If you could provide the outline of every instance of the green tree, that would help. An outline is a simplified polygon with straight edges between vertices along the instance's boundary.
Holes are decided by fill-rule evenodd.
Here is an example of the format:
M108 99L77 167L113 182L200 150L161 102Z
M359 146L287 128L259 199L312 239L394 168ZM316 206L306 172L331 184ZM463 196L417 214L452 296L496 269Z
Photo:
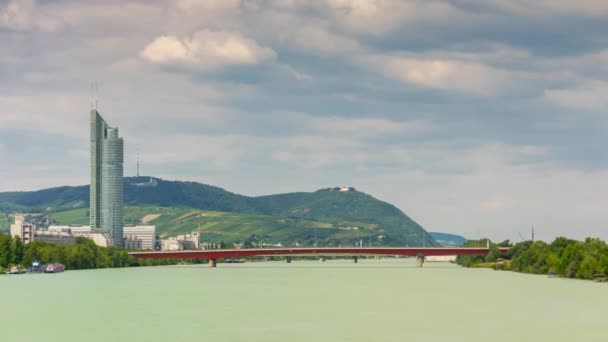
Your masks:
M12 262L13 258L12 250L11 245L12 247L12 237L9 235L0 235L0 267L1 265L4 269L5 268L9 267Z
M25 249L24 245L19 236L15 236L12 240L11 246L11 250L12 258L13 258L12 263L17 264L22 264L25 253Z
M496 262L500 256L500 252L498 247L496 246L498 245L491 245L489 253L485 256L485 262Z

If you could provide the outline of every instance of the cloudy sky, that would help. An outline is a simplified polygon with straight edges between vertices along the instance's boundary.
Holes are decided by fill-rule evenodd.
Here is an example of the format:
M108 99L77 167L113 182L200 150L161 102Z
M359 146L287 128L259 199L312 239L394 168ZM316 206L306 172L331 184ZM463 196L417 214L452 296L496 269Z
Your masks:
M125 175L135 175L137 145L141 148L142 173L167 179L199 181L249 195L313 190L338 185L351 186L394 204L429 230L518 241L535 227L537 238L608 236L608 0L308 0L198 0L164 1L0 0L0 191L41 189L49 186L88 184L88 113L94 93L91 84L98 81L99 110L111 125L119 126L126 143Z

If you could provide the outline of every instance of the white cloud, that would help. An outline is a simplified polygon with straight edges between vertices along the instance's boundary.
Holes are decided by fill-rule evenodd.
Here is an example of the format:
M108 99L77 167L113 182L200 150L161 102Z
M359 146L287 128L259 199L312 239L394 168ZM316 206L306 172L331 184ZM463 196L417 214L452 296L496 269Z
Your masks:
M4 7L0 7L0 29L4 28L13 31L28 31L34 29L49 32L53 32L57 30L61 27L61 22L58 20L39 11L35 0L9 0Z
M437 131L440 127L436 123L429 120L418 119L410 120L392 120L378 115L374 116L372 115L353 117L334 116L324 115L312 115L307 113L293 112L275 112L264 114L256 114L252 119L259 122L268 122L277 127L283 127L295 132L299 135L309 136L324 135L347 138L351 140L382 138L393 136L413 136ZM241 115L233 113L231 119L227 116L223 117L226 121L228 125L234 125L243 120Z
M445 1L411 1L389 0L327 0L327 4L330 10L330 15L339 27L351 32L368 35L381 35L407 25L414 23L434 22L439 23L450 21L450 23L472 21L474 16L461 11Z
M429 230L459 233L471 238L490 236L496 240L510 239L518 241L518 232L528 232L531 226L536 226L537 238L549 240L561 235L579 239L588 236L599 236L608 239L608 233L602 220L607 202L608 174L607 170L589 171L557 165L545 165L538 159L539 165L513 162L529 156L530 150L544 149L530 146L525 147L503 144L485 144L469 150L460 149L456 154L451 148L434 151L423 149L414 149L410 154L413 164L427 166L423 169L406 167L388 172L377 170L358 176L354 175L356 180L348 182L392 203L399 203L399 207ZM448 165L452 164L457 167L465 165L469 171L462 173L433 173L435 158ZM430 153L432 158L430 163L425 156Z
M601 140L605 125L607 50L584 55L584 49L602 47L601 23L595 19L576 28L583 40L564 59L525 50L539 35L518 39L537 27L514 16L566 16L574 22L587 20L586 15L605 15L605 1L439 1L342 0L338 1L259 0L105 1L0 1L0 35L5 48L0 55L0 139L2 158L12 161L0 167L2 189L19 190L87 182L88 86L95 78L101 82L101 112L111 124L119 126L126 143L126 174L134 174L134 146L141 145L148 175L216 183L234 191L255 194L300 190L348 184L395 204L429 228L473 236L512 237L534 225L548 239L559 232L579 236L608 234L603 228L608 189L606 163L582 142ZM196 75L196 71L272 62L280 52L282 60L253 82L233 74ZM367 70L414 87L449 90L455 93L426 92L419 98L399 92L399 85L370 76ZM490 95L508 93L509 101L472 97L463 94ZM568 111L538 106L538 96ZM164 72L158 65L177 66L181 73ZM538 141L541 146L521 146L522 141ZM582 118L573 111L593 110ZM523 25L513 37L512 24ZM492 143L500 138L514 145ZM564 134L545 134L558 130Z
M300 135L277 140L272 157L275 161L287 163L308 169L329 169L341 167L353 170L368 165L389 164L402 164L410 159L410 152L405 146L384 146L380 147L365 142L351 136L309 135Z
M485 210L489 210L493 211L502 209L506 207L507 205L507 201L504 197L500 196L494 196L489 198L488 198L480 203L480 208Z
M142 140L146 149L142 156L148 164L155 165L164 165L167 163L185 163L205 164L209 167L219 170L223 170L237 167L242 158L248 150L253 149L257 138L241 135L219 135L215 136L209 135L180 134L175 136L161 138L152 140L148 139Z
M308 23L301 27L295 29L294 31L281 34L281 40L286 41L290 44L304 50L315 52L334 54L346 54L354 52L362 48L356 40L336 33L330 32L327 28L315 23Z
M314 120L313 126L326 133L333 134L349 135L354 138L370 136L376 136L378 137L393 134L397 134L401 135L408 134L426 133L435 129L435 125L429 122L423 121L394 121L382 118L353 118L329 117L321 117Z
M240 0L179 0L176 7L182 11L192 11L196 10L207 11L218 11L235 10L239 8L240 4Z
M377 56L363 57L363 64L369 66L374 70L378 70L386 77L410 84L439 89L450 89L468 93L485 94L492 94L506 87L510 81L509 72L479 63L445 59L427 59L423 57L393 56Z
M543 98L546 101L554 105L562 107L594 111L595 110L605 111L608 106L608 82L604 81L588 81L573 88L563 89L551 89L545 90Z
M0 108L2 108L2 113L0 113L0 130L32 130L65 136L80 138L87 136L88 131L82 129L83 125L86 125L87 116L79 113L86 113L88 107L85 99L78 96L58 93L48 93L44 95L0 96Z
M75 5L68 2L50 2L44 7L40 6L40 11L50 18L57 18L63 25L72 29L77 29L82 36L99 36L106 38L125 39L124 31L128 31L130 36L135 36L141 34L149 35L157 32L164 27L166 18L166 10L156 2L141 2L128 0L120 1L112 1L108 0L103 2L85 1L79 2Z
M608 1L604 0L539 0L535 1L519 0L512 1L494 0L474 0L470 2L478 2L486 6L491 6L514 15L527 16L544 16L558 14L579 14L591 16L600 16L608 13Z
M276 59L276 54L272 49L261 46L254 40L246 37L236 32L203 30L194 34L191 38L187 37L181 38L173 36L162 36L157 38L147 46L140 54L142 58L152 63L170 65L180 65L204 69L218 69L232 65L253 65Z
M0 28L6 28L18 31L29 29L32 26L33 22L35 1L31 0L12 0L7 3L5 7L0 8Z

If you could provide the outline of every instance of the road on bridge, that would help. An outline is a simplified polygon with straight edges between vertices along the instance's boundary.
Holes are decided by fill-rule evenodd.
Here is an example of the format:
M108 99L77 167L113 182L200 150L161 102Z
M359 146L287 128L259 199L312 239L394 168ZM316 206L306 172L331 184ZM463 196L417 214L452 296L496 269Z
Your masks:
M128 254L134 257L144 259L203 259L213 261L213 265L217 259L230 259L263 256L302 256L311 255L328 256L333 255L356 256L372 255L391 256L414 256L418 257L439 256L472 255L485 255L489 253L489 248L469 247L325 247L323 248L268 248L246 249L202 250L180 251L140 252L132 252ZM509 248L499 248L500 254L506 254Z

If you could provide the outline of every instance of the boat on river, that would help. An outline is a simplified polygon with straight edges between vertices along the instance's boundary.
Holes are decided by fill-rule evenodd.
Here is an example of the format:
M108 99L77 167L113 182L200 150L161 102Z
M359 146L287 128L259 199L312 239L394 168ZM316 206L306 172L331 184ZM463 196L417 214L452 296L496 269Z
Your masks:
M245 263L245 260L243 259L233 258L229 258L224 260L225 263Z
M45 265L44 270L45 273L60 273L64 271L65 270L65 266L63 264L57 263L52 263Z
M27 271L20 266L14 266L12 267L11 267L8 273L11 274L23 274Z

